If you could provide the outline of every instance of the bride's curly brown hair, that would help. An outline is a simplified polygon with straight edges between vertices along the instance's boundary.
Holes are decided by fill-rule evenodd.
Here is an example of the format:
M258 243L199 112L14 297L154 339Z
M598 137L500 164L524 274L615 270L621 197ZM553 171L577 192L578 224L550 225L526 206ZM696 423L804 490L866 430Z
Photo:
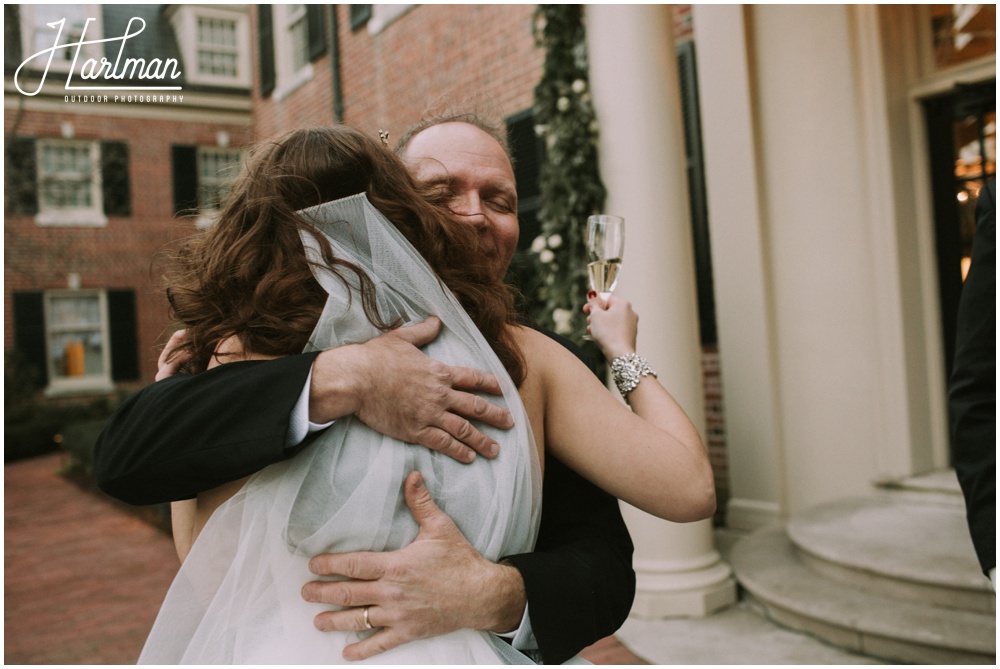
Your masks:
M186 341L177 350L193 353L191 368L196 372L205 370L221 341L236 335L245 351L274 357L302 352L328 297L311 272L298 231L315 229L295 211L363 192L418 250L467 311L518 386L524 379L524 361L508 326L516 322L513 294L479 250L478 236L473 227L456 220L411 178L400 158L377 141L346 125L293 130L256 146L223 203L217 221L211 228L193 237L179 250L164 277L172 314L187 331ZM323 236L319 235L324 262L338 274L353 273L360 279L363 306L370 323L385 331L400 323L385 321L377 310L372 279L348 259L336 257Z

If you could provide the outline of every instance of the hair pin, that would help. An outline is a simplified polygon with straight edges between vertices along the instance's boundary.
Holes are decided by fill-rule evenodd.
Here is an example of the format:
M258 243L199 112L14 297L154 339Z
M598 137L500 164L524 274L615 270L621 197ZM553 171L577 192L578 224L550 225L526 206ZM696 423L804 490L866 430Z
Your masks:
M380 129L378 134L383 145L387 148L389 147L388 139L389 137L389 132L384 130Z

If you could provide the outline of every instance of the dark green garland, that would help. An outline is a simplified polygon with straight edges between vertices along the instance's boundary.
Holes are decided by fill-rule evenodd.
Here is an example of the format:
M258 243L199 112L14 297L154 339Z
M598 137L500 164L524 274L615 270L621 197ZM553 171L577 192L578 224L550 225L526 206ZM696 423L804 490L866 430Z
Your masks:
M539 214L541 233L533 242L530 256L541 282L532 316L541 324L580 342L586 331L586 318L582 311L589 285L586 274L587 259L584 238L587 217L602 210L606 195L599 171L597 151L598 126L589 90L588 65L582 5L539 5L535 15L535 41L545 52L542 77L535 89L534 111L537 134L545 141L546 157L541 170L540 183L542 205Z

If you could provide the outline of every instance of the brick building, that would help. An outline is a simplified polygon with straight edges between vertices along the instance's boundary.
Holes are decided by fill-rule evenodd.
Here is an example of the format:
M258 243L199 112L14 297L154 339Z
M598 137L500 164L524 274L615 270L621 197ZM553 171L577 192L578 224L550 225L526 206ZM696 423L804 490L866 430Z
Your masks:
M163 343L168 324L166 300L157 284L153 258L173 241L190 234L210 217L228 174L239 165L240 148L251 142L249 25L246 7L83 5L73 6L5 5L5 352L15 347L40 374L47 395L92 394L150 383L156 369L157 345ZM70 87L91 83L82 77L84 59L104 57L124 70L128 58L146 64L175 62L181 76L166 80L174 90L156 90L162 80L140 79L134 66L126 82L132 90L116 90L123 83L106 70L93 91ZM126 35L130 38L82 47L74 73L72 46L56 50L52 59L30 56L58 44ZM200 35L198 41L179 39L181 33ZM63 27L50 28L47 23L64 19Z

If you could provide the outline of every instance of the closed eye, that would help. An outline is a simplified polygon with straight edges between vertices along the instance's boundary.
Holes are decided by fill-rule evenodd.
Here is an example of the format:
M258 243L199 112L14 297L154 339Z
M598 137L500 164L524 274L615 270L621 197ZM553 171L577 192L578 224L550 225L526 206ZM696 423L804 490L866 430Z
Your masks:
M503 213L513 213L515 210L512 204L508 201L504 199L492 199L487 201L490 206L496 210Z

